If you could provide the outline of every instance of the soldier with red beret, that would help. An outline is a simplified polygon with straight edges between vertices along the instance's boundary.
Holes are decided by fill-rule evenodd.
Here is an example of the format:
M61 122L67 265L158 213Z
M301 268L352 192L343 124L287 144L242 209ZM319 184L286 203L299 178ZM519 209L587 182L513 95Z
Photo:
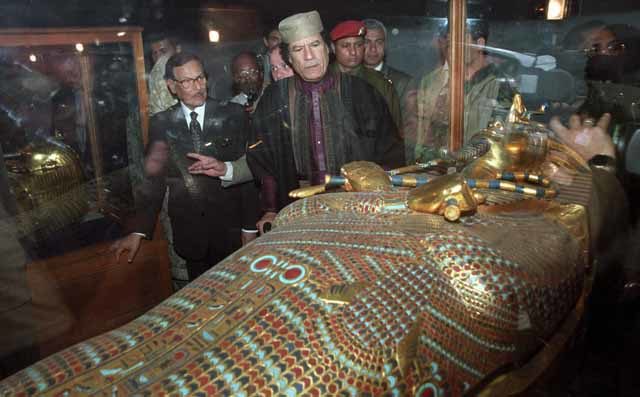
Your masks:
M332 44L332 49L336 57L336 61L332 67L337 71L348 74L364 80L372 86L383 96L395 123L400 137L402 136L402 128L401 105L399 98L391 81L387 79L380 73L372 69L366 68L363 63L365 51L365 43L364 39L366 32L365 24L361 21L357 20L347 20L336 25L330 33Z

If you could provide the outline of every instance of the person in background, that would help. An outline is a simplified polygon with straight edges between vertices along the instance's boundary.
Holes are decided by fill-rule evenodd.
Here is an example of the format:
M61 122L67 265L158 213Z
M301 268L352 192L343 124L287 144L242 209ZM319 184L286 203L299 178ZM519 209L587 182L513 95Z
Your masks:
M383 23L375 19L365 19L363 21L366 31L364 38L365 49L363 62L365 67L375 70L383 74L384 77L392 83L396 91L397 96L402 99L407 97L407 91L411 88L412 76L404 72L390 66L386 61L387 30Z
M349 20L337 24L330 33L332 43L331 47L335 55L335 61L332 67L337 71L355 76L364 80L371 85L383 96L396 125L398 132L402 138L402 121L400 100L392 83L381 74L372 69L366 68L363 64L365 50L364 41L366 30L363 21Z
M148 78L149 94L149 117L166 110L178 103L178 99L172 94L168 87L168 82L165 78L165 70L168 59L176 53L181 52L181 46L174 37L164 33L151 36L150 43L153 66ZM175 252L172 227L168 214L168 193L164 201L159 216L159 220L163 227L164 233L168 243L169 254L171 265L173 283L176 290L187 284L188 276L185 261Z
M181 48L176 39L168 35L165 34L156 36L150 40L151 54L153 65L152 69L149 75L149 117L155 114L165 110L177 103L178 99L174 97L168 88L164 77L167 60L176 53L180 52Z
M290 77L294 75L294 73L290 65L283 59L282 55L282 51L280 46L273 48L269 51L269 58L271 66L271 74L273 81L278 81L282 79Z
M174 246L178 254L186 260L190 282L238 248L256 237L255 225L257 218L257 191L252 184L241 184L223 188L221 180L226 172L233 173L233 161L239 159L245 152L248 139L248 118L246 112L237 104L217 102L207 97L207 78L203 63L195 54L179 53L172 56L167 63L165 76L170 90L180 99L179 103L151 118L150 125L150 137L145 160L145 178L137 193L136 213L132 223L133 232L115 242L112 247L117 259L127 251L129 263L134 260L143 238L151 238L159 210L168 187L170 192L168 203L168 210L173 230ZM200 165L214 157L224 161L222 178L212 177L211 171L204 171Z
M468 141L472 136L487 126L489 122L497 118L506 118L516 91L510 84L508 79L492 64L488 62L484 48L487 44L489 30L486 21L467 22L467 32L465 40L465 78L464 88L465 96L464 119L464 142ZM407 153L413 152L414 158L406 160L425 162L442 156L441 151L448 147L449 125L449 52L447 47L445 64L422 77L418 85L417 102L417 124L415 137L406 137ZM442 34L446 36L445 29Z
M82 67L79 57L71 57L60 54L49 59L53 78L59 83L59 88L52 97L52 128L57 136L62 137L64 143L72 147L83 161L85 171L91 175L91 152L88 126L89 122L87 110L87 103L83 100L85 87L82 82Z
M152 67L156 64L163 55L171 55L179 51L180 46L174 37L166 33L153 34L149 40L152 62Z
M244 106L249 113L252 113L264 90L264 77L262 68L255 53L251 52L242 52L234 57L231 64L232 74L232 90L234 97L229 101Z
M631 157L634 150L628 146L635 139L640 121L637 101L640 78L640 30L628 24L610 24L597 20L591 20L576 26L569 31L563 41L563 51L568 54L563 59L569 66L574 68L573 72L578 78L582 103L577 104L577 112L584 117L597 118L606 113L611 114L611 122L608 131L615 145L618 177L622 180L630 202L637 202L640 197L640 176ZM631 206L631 221L636 223L640 217L640 209L636 206Z
M265 52L258 56L262 64L263 68L263 74L265 81L266 86L271 83L271 67L270 58L269 54L273 49L278 47L282 42L282 37L276 26L270 24L265 30L263 36L263 41Z
M351 161L361 160L372 161L387 167L394 167L404 164L401 145L397 137L396 127L383 97L365 81L345 73L329 68L329 47L322 35L323 25L317 10L290 16L280 22L279 29L285 43L283 57L289 61L295 72L295 77L280 80L270 85L266 90L252 117L257 141L247 151L247 162L254 176L261 184L262 207L265 213L258 225L261 232L265 223L273 221L277 212L290 202L289 191L299 188L301 181L315 185L324 184L326 175L338 174L342 165Z

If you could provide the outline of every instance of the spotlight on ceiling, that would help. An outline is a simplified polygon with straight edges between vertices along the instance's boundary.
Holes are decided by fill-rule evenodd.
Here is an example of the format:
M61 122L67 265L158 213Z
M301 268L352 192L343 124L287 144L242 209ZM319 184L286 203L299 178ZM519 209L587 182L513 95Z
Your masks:
M566 16L567 7L566 0L549 0L547 6L546 20L563 20Z
M212 43L216 43L220 41L220 33L216 30L209 30L209 41Z

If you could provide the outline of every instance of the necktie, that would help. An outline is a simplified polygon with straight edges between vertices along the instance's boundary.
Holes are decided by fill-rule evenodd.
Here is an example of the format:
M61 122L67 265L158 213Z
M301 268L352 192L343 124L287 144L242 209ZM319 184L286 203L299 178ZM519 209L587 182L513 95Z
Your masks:
M201 138L202 130L200 124L197 119L198 114L194 111L190 113L191 121L189 125L192 136L194 149L195 153L200 153L201 145Z

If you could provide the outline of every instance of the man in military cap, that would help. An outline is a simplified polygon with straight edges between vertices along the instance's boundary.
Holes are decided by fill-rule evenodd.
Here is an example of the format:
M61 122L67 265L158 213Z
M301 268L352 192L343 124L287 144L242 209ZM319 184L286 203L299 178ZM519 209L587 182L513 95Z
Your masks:
M289 202L288 192L300 186L300 179L315 185L324 183L325 175L336 174L344 163L357 160L369 160L389 167L403 164L402 146L398 140L396 127L383 97L365 81L329 68L329 47L323 35L323 25L317 10L290 16L279 23L279 30L283 38L283 58L289 60L295 72L295 77L278 81L267 88L253 116L254 125L258 140L250 148L247 154L247 161L254 175L262 184L262 205L266 212L258 226L272 220L280 209Z
M365 52L365 37L366 29L363 21L353 20L348 20L337 24L330 33L332 44L331 46L336 58L336 62L331 66L338 71L363 79L373 86L384 98L394 120L399 132L402 133L401 103L392 82L380 73L372 69L364 67L363 63Z

